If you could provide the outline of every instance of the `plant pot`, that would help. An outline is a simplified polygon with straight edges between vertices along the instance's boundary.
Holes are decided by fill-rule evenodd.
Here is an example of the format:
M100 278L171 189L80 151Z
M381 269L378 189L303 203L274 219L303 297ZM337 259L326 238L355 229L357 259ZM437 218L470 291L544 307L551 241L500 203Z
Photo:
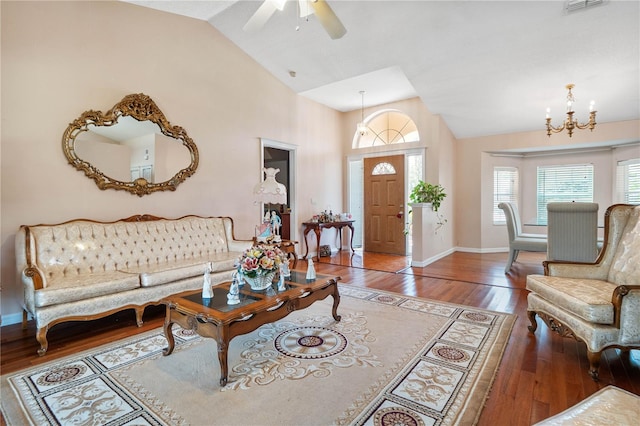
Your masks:
M249 283L251 289L255 291L264 290L270 287L273 281L276 272L272 271L264 275L258 275L255 277L243 276L244 280Z

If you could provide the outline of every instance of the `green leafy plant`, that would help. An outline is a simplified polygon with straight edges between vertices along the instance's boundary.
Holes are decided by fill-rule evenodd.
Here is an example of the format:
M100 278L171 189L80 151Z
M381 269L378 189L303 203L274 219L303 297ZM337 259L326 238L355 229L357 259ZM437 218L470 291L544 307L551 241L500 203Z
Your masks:
M413 203L431 203L434 211L438 212L442 200L448 195L444 192L444 188L440 185L435 185L427 183L421 180L413 189L410 195L410 201Z

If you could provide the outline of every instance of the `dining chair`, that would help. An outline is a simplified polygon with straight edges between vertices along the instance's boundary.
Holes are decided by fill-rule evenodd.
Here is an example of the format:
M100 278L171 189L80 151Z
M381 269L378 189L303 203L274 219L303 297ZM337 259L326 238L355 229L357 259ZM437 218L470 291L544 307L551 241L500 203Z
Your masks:
M515 262L520 251L543 252L547 252L547 236L542 234L537 234L523 233L520 218L515 204L507 202L503 202L497 206L503 210L505 215L509 239L509 255L505 269L505 273L508 273L514 261Z
M593 262L598 254L598 248L597 225L598 203L586 202L552 202L547 204L547 225L548 239L547 260L555 260L585 262Z

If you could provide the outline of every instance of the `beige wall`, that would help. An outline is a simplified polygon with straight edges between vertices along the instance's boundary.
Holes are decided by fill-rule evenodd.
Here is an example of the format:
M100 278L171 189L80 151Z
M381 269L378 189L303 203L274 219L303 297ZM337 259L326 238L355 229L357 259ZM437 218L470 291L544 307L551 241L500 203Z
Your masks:
M618 141L623 142L640 141L640 120L612 123L599 123L593 133L586 131L578 131L570 138L564 134L552 135L549 139L545 131L527 132L457 140L455 158L456 182L455 188L456 208L456 245L458 249L472 251L492 251L508 247L507 233L503 226L494 226L492 220L493 184L493 167L507 165L518 167L520 171L522 217L526 219L535 214L535 164L556 164L567 161L572 163L589 162L594 163L595 169L594 201L600 203L600 215L611 204L615 203L612 180L615 175L615 162L623 159L640 157L640 145L628 148L559 156L555 155L543 157L510 158L490 156L488 152L507 150L533 148L584 147L585 145L608 141ZM525 228L526 232L546 233L546 229Z
M454 184L454 152L455 138L439 115L433 115L419 98L412 98L406 100L365 108L364 113L365 118L380 110L398 110L408 115L415 123L420 136L420 141L416 143L408 143L400 145L380 146L361 149L352 149L352 143L357 123L361 120L361 111L357 110L343 114L343 138L346 142L346 147L345 157L352 156L375 156L387 152L402 150L422 149L426 150L426 181L435 184L441 184L449 196L443 201L439 211L447 220L447 224L438 231L438 235L432 239L429 249L429 254L439 254L452 250L455 225L453 218L456 199L452 196ZM344 194L347 194L346 179L343 183ZM346 163L344 171L346 173Z
M143 212L171 218L189 214L233 216L238 237L251 238L260 214L251 197L253 187L260 179L260 136L297 145L298 219L303 220L313 215L307 198L312 194L323 204L330 204L342 211L342 167L339 113L295 94L258 65L207 23L120 2L11 2L2 1L2 135L1 250L2 316L15 316L21 313L22 291L16 277L14 254L14 235L20 224L54 223L80 217L102 220L113 220ZM100 191L94 183L68 164L61 148L61 137L68 123L88 109L107 110L128 94L141 92L151 96L172 124L183 126L199 148L200 164L196 173L173 192L156 193L142 198L120 191Z
M14 265L14 235L20 224L53 223L81 217L107 221L145 212L170 218L189 214L233 216L238 238L250 238L261 213L250 197L252 189L260 178L260 137L296 145L297 153L295 206L299 223L328 206L341 212L346 199L345 158L355 153L350 146L360 110L343 114L294 94L207 23L120 2L1 2L2 57L1 200L1 317L20 318L22 296ZM173 192L158 193L140 198L123 191L100 191L94 183L68 164L61 149L61 136L69 122L88 109L108 109L128 94L141 92L151 96L172 124L183 126L199 148L200 164L196 173ZM449 222L438 235L437 246L442 253L457 246L476 250L503 245L486 239L493 231L486 226L486 200L493 187L485 172L492 164L482 160L485 151L535 146L591 142L608 139L638 138L639 121L598 125L595 133L579 132L572 140L557 134L548 139L544 131L470 139L456 141L441 117L432 114L418 98L381 106L402 110L416 122L422 142L410 145L427 150L427 181L444 185L449 195L440 208ZM298 224L296 233L299 240L302 233ZM366 109L366 115L381 107Z

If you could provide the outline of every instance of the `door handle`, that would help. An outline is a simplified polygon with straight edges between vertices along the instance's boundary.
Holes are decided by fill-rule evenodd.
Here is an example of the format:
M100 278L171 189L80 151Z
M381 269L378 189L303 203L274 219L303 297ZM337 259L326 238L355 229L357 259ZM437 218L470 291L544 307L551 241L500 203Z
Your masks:
M396 216L397 216L397 218L401 219L403 217L404 213L402 210L398 212Z

